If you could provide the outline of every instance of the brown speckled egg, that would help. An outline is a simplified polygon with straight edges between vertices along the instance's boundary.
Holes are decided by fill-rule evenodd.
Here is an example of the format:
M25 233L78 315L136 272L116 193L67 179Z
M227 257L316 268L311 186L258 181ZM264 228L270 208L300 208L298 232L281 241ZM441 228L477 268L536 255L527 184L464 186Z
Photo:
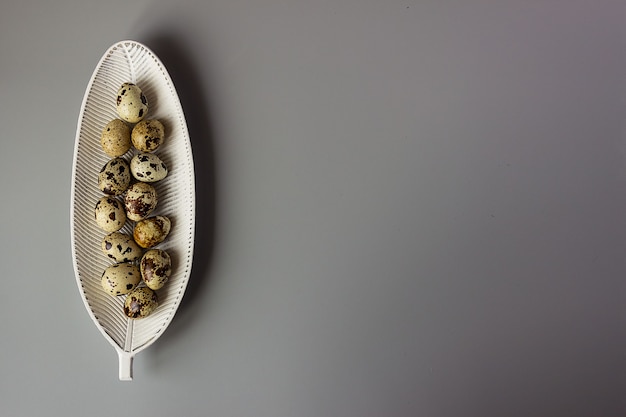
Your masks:
M105 292L114 296L126 294L133 290L141 280L141 275L137 266L129 263L119 263L107 267L103 273L101 279L101 284Z
M98 175L98 186L101 191L109 195L120 195L125 192L129 186L131 178L130 168L124 159L120 158L114 158L107 162L103 167Z
M166 177L168 173L167 165L155 154L147 153L141 153L134 156L131 160L130 167L132 175L138 180L144 182L154 182L159 181Z
M127 191L125 198L125 207L128 218L133 221L138 221L143 219L149 215L156 207L158 202L158 197L155 189L152 185L145 183L139 182L132 185Z
M104 237L101 243L102 252L107 256L117 262L132 262L141 258L143 251L137 244L130 235L118 232L113 232Z
M146 98L141 89L136 85L132 83L124 83L119 89L117 95L117 112L120 118L130 123L136 123L142 120L146 115L148 111L148 103Z
M152 313L158 306L158 297L154 291L147 287L139 287L128 294L125 300L124 307L124 312L127 317L135 319L145 317Z
M171 223L168 217L162 216L155 216L140 221L134 226L133 237L138 245L144 248L151 248L164 241L171 229Z
M143 120L135 125L131 134L131 140L134 147L142 152L153 152L164 142L165 130L163 125L159 120L153 119L149 119L147 120Z
M143 256L140 262L140 270L142 278L147 287L154 290L157 290L163 287L168 280L171 274L171 259L168 253L163 250L157 249L153 249L146 252Z
M126 215L123 204L114 197L106 196L99 199L95 206L95 220L97 225L103 230L110 233L111 232L117 231L123 227L126 220Z
M129 126L122 120L118 119L114 119L103 128L100 139L102 148L105 153L111 157L117 157L126 153L131 147L131 132Z

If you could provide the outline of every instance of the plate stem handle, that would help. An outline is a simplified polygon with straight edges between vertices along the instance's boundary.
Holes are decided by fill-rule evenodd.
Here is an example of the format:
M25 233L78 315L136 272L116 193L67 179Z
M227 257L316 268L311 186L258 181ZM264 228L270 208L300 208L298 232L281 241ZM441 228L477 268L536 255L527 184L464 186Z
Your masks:
M132 372L133 354L129 352L118 351L119 361L119 379L122 381L132 381Z

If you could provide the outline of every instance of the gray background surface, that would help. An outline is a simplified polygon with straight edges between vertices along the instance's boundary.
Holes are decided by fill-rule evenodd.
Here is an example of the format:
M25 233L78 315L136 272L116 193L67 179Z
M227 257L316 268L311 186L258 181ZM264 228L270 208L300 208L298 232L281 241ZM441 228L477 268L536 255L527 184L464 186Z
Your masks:
M310 417L329 416L625 416L625 374L626 182L625 159L626 61L624 1L412 1L146 0L133 2L81 0L3 1L0 11L0 160L1 172L0 411L3 416L156 416L177 415ZM180 311L159 341L135 358L133 383L117 381L117 355L92 324L79 297L72 269L69 226L71 164L78 113L86 85L100 57L110 45L125 38L146 43L165 62L179 91L190 129L196 165L198 211L196 251L191 280Z

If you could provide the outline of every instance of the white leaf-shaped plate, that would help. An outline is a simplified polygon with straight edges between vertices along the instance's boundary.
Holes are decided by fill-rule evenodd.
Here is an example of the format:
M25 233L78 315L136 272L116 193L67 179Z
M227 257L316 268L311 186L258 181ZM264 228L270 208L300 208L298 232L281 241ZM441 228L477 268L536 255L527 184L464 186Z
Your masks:
M194 240L195 210L194 168L189 135L181 104L169 74L157 56L145 46L135 41L122 41L111 46L102 57L95 70L86 90L79 116L74 150L70 213L72 254L76 280L82 299L90 316L98 329L117 351L119 358L119 380L132 380L132 360L135 355L156 341L171 322L180 304L191 273ZM105 268L114 263L101 252L101 240L107 234L96 226L94 216L95 202L104 195L98 188L97 175L109 158L103 151L100 144L101 131L108 122L118 117L116 111L117 90L125 82L133 82L141 88L148 100L149 109L146 118L156 118L162 122L166 131L164 143L155 152L166 164L169 170L168 177L154 184L159 198L157 207L151 215L164 215L171 219L172 227L167 239L157 247L168 252L172 260L172 275L164 287L157 291L159 306L151 315L142 319L128 319L123 312L124 296L114 297L105 293L101 287L100 278ZM133 223L129 220L120 231L132 235ZM123 157L128 161L137 150L132 149Z

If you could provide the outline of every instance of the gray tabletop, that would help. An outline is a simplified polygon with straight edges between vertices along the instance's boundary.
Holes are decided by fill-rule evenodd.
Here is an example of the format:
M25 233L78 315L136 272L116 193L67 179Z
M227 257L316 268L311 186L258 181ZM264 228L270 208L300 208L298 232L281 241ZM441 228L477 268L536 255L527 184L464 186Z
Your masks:
M626 231L625 110L626 36L622 1L303 1L246 0L40 1L4 1L0 15L1 234L0 411L3 416L154 416L181 415L297 417L430 416L615 416L624 414ZM171 73L187 117L196 167L197 223L193 272L180 309L161 339L134 359L134 382L118 382L116 353L92 324L79 295L72 266L69 217L72 153L81 100L96 63L110 45L125 38L140 41L156 52Z

